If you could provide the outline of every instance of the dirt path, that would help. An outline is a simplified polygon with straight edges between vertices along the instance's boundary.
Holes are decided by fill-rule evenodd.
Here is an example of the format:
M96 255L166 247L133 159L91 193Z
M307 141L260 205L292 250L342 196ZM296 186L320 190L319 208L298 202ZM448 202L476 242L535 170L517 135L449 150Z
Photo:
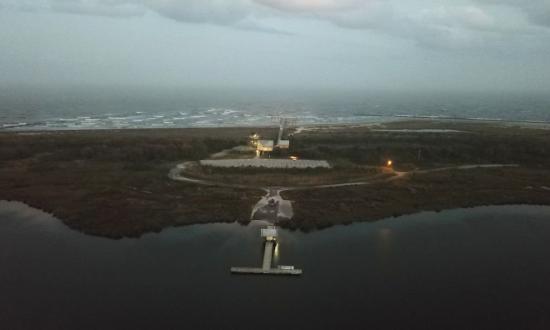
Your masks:
M234 184L228 184L220 182L210 181L201 179L197 179L190 177L184 175L186 169L191 166L195 162L184 162L171 169L168 174L168 177L173 180L178 181L191 183L203 185L223 187L231 188L244 189L248 189L268 191L269 188L265 188L261 187L244 185Z

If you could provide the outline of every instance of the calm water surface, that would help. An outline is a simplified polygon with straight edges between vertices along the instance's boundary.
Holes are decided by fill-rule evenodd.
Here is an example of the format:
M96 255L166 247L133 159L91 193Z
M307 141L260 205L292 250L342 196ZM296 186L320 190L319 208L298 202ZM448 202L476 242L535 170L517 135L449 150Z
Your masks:
M196 329L200 328L259 329L349 328L392 329L550 329L550 207L517 206L491 207L420 214L370 223L343 226L308 234L282 230L277 260L281 264L292 264L305 269L301 278L233 276L229 274L229 266L260 266L262 246L258 225L243 227L237 224L217 224L168 229L159 234L149 234L139 239L112 240L88 236L72 231L50 216L19 203L0 202L0 329Z

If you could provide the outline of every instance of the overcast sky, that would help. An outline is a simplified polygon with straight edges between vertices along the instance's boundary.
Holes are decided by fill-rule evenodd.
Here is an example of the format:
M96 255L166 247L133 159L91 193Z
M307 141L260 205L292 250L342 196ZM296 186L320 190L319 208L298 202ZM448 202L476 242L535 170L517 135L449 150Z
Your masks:
M177 86L331 88L410 90L418 89L550 90L550 0L0 0L0 83L140 85Z

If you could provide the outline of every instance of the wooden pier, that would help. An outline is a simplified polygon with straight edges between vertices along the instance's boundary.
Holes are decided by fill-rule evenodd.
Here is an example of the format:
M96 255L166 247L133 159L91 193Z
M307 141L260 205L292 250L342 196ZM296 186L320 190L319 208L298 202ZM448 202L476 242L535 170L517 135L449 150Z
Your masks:
M275 227L271 226L265 229L262 229L261 234L265 239L264 252L262 266L261 268L249 267L231 267L231 273L236 274L245 274L268 275L302 275L302 269L296 269L292 266L280 266L276 268L272 268L272 260L273 252L274 248L277 243L276 241L277 233Z
M274 246L273 241L266 241L265 244L264 249L264 253L262 267L263 270L267 270L271 269L272 262L273 248Z

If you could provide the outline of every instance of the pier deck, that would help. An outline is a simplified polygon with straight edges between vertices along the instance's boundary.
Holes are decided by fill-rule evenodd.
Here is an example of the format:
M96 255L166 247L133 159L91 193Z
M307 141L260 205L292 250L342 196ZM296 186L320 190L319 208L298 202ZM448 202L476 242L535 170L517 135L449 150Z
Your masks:
M294 269L294 266L280 266L277 268L272 268L272 261L273 253L276 242L277 232L274 226L270 226L267 228L261 230L261 235L266 238L264 248L263 260L261 268L253 267L231 267L231 273L236 274L245 274L268 275L302 275L302 269Z
M248 267L231 267L231 272L235 274L246 274L269 275L302 275L302 269L286 269L272 268L268 269Z
M274 245L272 241L266 241L265 243L263 261L262 268L263 270L267 270L271 269L272 259L273 249Z

